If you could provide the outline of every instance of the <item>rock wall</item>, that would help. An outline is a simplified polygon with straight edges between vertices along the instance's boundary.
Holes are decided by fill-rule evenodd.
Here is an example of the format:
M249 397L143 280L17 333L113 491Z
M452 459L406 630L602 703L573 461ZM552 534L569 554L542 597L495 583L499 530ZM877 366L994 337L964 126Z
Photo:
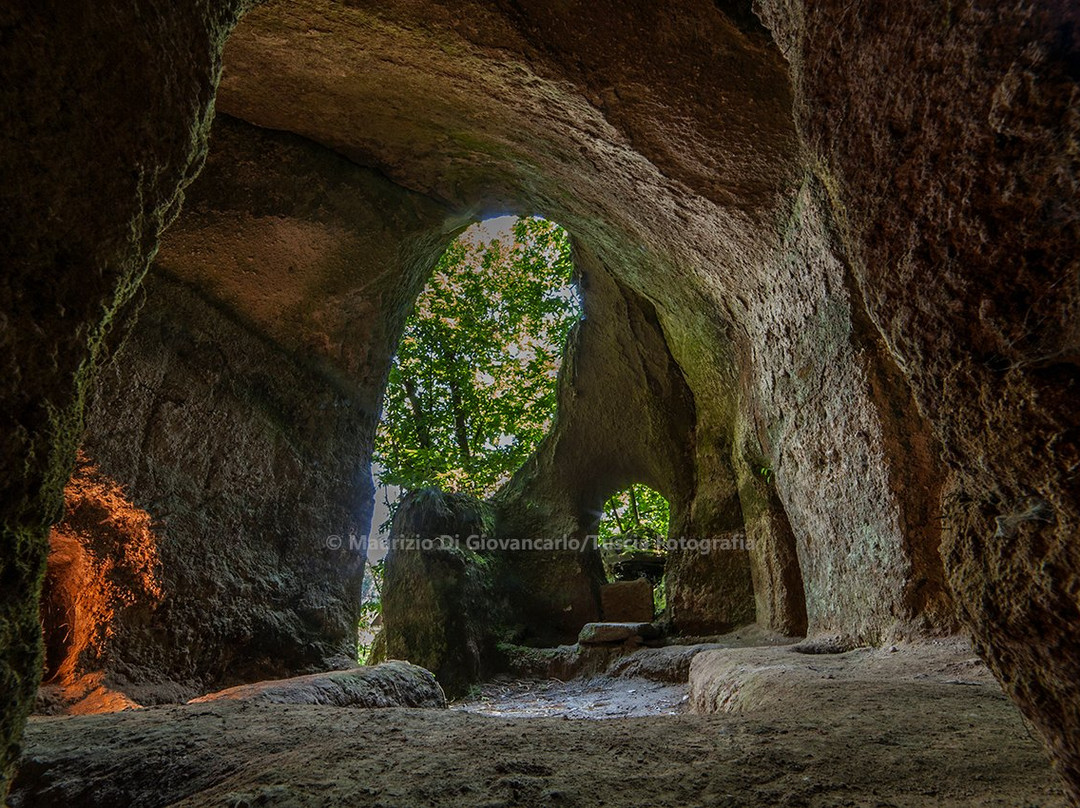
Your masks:
M696 484L694 467L695 413L693 396L671 354L653 304L618 282L597 255L581 240L575 242L574 255L585 311L569 342L559 380L558 414L552 430L535 455L495 498L497 535L499 539L550 540L570 539L581 544L581 549L507 553L503 563L506 589L512 593L531 640L573 641L583 624L600 619L598 586L604 581L598 554L586 537L594 533L607 498L632 483L644 483L667 496L672 510L672 536L688 536L716 530L721 522L706 506L717 494ZM753 620L749 565L746 552L706 553L674 551L669 556L669 596L679 631L717 630ZM742 526L737 500L728 512L730 530Z
M653 307L674 360L689 381L698 404L695 449L701 486L682 490L698 526L722 534L739 531L741 519L730 455L736 380L730 321L716 302L721 289L768 251L769 218L792 168L794 139L784 67L761 28L742 29L713 8L685 2L673 13L580 6L580 26L564 27L543 3L515 4L513 11L475 3L451 18L435 5L420 4L370 12L311 3L269 7L248 17L246 33L232 39L222 104L231 113L260 124L300 132L362 162L374 164L397 181L464 209L511 210L540 213L565 225L625 287ZM730 91L725 98L689 91L684 77L693 73ZM650 41L657 29L686 47L658 51ZM739 592L726 607L748 603L749 576L745 568ZM727 491L689 503L690 490L710 491L721 480ZM693 587L699 599L715 592L706 573ZM613 26L600 22L630 13L633 24ZM316 96L334 101L318 108L302 99ZM410 21L430 14L430 24L418 29ZM714 62L690 54L703 48L717 58ZM573 531L552 514L546 525ZM610 423L594 425L594 432L620 428ZM361 48L340 46L343 41L367 43Z
M303 141L222 118L209 165L163 248L159 266L296 361L321 373L369 415L337 436L348 446L366 442L401 316L452 229L492 204L545 213L571 227L596 302L577 354L577 385L605 392L565 396L557 433L504 499L502 535L584 535L605 494L633 479L657 486L675 503L674 535L736 548L716 553L675 552L668 591L674 625L683 632L708 634L753 619L792 633L839 633L855 641L874 641L909 626L948 627L933 514L941 478L927 461L903 471L899 453L928 443L901 382L898 397L879 393L889 376L882 347L848 299L848 274L815 189L796 160L786 69L764 30L687 1L687 21L655 16L607 36L613 54L637 53L652 66L646 73L620 56L597 61L586 42L560 27L542 4L499 10L476 8L476 29L463 30L432 6L368 12L311 4L272 4L249 15L230 48L223 104L256 123L298 131L439 200L439 204L361 175L350 162ZM595 615L599 566L589 554L510 563L508 585L529 595L518 604L532 630L561 638ZM246 525L253 481L241 476L206 486L223 509L175 530L208 536L214 525ZM711 64L708 80L731 91L726 100L687 95L681 73L640 36L645 21L683 43L684 71ZM163 447L153 460L179 479L212 462L213 448L204 442L182 461ZM129 456L115 461L118 479L150 495L158 484ZM118 431L96 452L107 467L134 446L141 427ZM517 68L492 72L492 41L519 53ZM362 263L406 266L404 281L371 269L362 281L348 273ZM356 525L365 523L368 495L361 483L330 487L360 503ZM434 24L421 35L408 22L414 14L433 14ZM701 58L700 28L710 31L713 64ZM901 421L913 439L883 449ZM722 155L732 181L718 185L714 169ZM328 479L342 479L342 460L324 463ZM363 478L369 448L360 446L354 473ZM627 412L636 413L640 436L622 428ZM312 440L302 424L290 440L304 447ZM545 49L529 46L538 30L552 39ZM673 122L697 120L691 139ZM206 502L198 484L180 498ZM290 498L300 504L302 487L284 485ZM314 416L298 403L288 420ZM309 514L295 523L328 525ZM134 384L117 378L114 393ZM234 421L249 405L234 403Z
M178 688L189 697L216 686L354 663L360 591L373 496L370 457L381 391L405 312L447 237L443 210L310 143L219 117L206 169L189 191L185 215L168 234L143 290L145 299L115 358L101 373L91 398L83 449L155 519L161 574L161 595L138 620L113 619L108 647L95 659L111 684L141 702L175 699Z
M890 634L951 628L952 604L945 589L938 548L941 540L940 495L944 474L928 429L874 332L860 323L860 301L848 289L849 277L819 185L810 179L796 192L776 258L762 267L754 281L762 304L750 312L742 414L752 465L742 476L752 471L775 492L794 535L810 633L840 635L856 643L880 643ZM769 289L785 290L770 299Z
M128 620L117 614L111 622L109 643L95 662L116 675L116 686L142 702L157 700L148 685L176 681L188 688L188 698L221 682L267 678L354 657L354 636L365 547L328 548L328 536L366 535L361 503L371 496L370 480L363 477L362 458L373 418L345 391L243 327L197 293L157 268L145 285L148 300L116 361L103 370L91 399L83 450L155 518L162 593L142 620Z
M954 476L946 499L944 557L963 621L974 633L978 649L1005 687L1044 736L1074 799L1080 800L1080 666L1077 529L1080 507L1076 476L1080 455L1075 382L1080 336L1076 314L1080 288L1077 264L1080 103L1080 9L1067 2L978 3L961 6L914 3L864 6L849 14L841 3L761 2L761 9L791 63L800 133L825 188L866 310L942 445L941 459Z
M176 216L182 196L177 192L195 176L204 153L224 41L237 18L240 1L183 0L165 5L129 0L84 4L49 1L6 6L0 13L6 43L0 51L0 169L5 179L0 192L0 248L6 265L0 281L0 514L0 733L0 800L6 792L20 734L42 671L38 602L48 544L48 525L59 517L63 488L71 473L81 422L83 398L109 324L137 287L162 229Z

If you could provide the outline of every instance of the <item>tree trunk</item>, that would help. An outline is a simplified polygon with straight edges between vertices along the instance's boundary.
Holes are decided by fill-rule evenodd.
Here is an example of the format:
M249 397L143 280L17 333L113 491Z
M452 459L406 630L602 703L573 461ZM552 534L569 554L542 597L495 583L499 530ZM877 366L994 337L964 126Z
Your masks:
M426 415L421 404L415 384L411 379L403 375L402 377L403 383L414 419L418 443L422 449L431 449L431 438Z
M449 382L451 401L451 407L454 417L454 427L456 441L463 467L471 458L471 453L468 432L468 424L463 405L457 370L456 354L450 350L446 350L444 355L449 367Z
M625 529L617 505L612 505L612 513L613 515L620 534L624 533Z

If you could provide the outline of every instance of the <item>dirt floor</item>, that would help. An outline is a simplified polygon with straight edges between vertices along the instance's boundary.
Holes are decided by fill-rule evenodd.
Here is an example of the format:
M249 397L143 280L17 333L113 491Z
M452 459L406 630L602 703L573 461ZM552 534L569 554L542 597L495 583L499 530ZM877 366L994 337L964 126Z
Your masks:
M555 679L541 680L521 680L501 679L485 684L476 696L450 705L452 709L474 714L498 717L527 718L604 719L678 715L686 712L689 698L687 685L656 682L638 678L619 678L606 676L563 682Z
M955 643L828 655L801 655L788 648L724 649L695 667L695 699L736 712L689 713L688 685L615 675L564 683L552 680L496 681L449 709L362 709L319 706L209 703L98 715L32 718L13 798L13 806L338 806L874 806L1001 806L1029 808L1066 805L1045 756L997 685L967 649Z

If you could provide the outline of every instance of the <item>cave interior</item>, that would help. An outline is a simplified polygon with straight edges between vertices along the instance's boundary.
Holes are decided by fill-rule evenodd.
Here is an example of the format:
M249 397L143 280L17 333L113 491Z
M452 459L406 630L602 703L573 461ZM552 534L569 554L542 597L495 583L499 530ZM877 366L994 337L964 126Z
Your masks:
M73 8L53 0L1 13L3 219L0 597L0 795L12 805L1080 805L1080 7L1065 0L967 3L746 0L496 0L347 0L106 0ZM583 311L564 347L551 428L525 463L489 498L424 488L404 497L389 529L379 631L368 659L358 659L357 633L376 501L371 462L389 371L410 311L447 246L471 224L498 216L540 216L567 229ZM656 493L669 509L665 561L605 558L592 539L608 498L634 485Z

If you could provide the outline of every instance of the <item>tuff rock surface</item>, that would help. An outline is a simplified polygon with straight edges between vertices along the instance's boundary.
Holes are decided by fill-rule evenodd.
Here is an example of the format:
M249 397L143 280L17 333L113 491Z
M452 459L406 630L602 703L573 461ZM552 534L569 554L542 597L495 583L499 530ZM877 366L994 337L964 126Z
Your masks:
M115 620L104 665L130 679L183 683L190 696L226 685L330 667L355 660L355 632L372 499L369 461L381 390L405 312L446 238L444 210L309 142L217 117L211 156L143 287L145 298L114 359L97 374L82 442L85 452L154 517L161 592L136 621ZM138 701L156 700L144 691Z
M464 494L445 494L435 489L424 489L407 494L398 508L392 524L382 591L383 632L386 657L407 659L432 671L451 699L461 695L484 674L490 671L495 643L507 620L501 601L497 565L489 556L471 550L466 537L489 534L493 518L488 505Z
M3 134L0 246L5 266L0 278L0 509L0 796L6 792L19 738L41 675L39 598L48 547L48 526L61 516L62 492L73 469L88 384L111 324L136 292L162 231L179 214L183 188L194 178L204 158L224 42L243 4L238 0L182 0L146 13L149 3L119 0L77 5L53 0L44 3L7 5L0 13L5 45L0 50L0 130Z
M698 540L668 561L670 625L685 633L714 633L752 620L783 633L833 637L839 648L967 628L1000 682L1039 731L1075 800L1080 800L1080 648L1077 360L1080 356L1077 181L1080 168L1080 10L1065 0L967 4L763 0L753 3L493 2L413 0L382 4L271 0L249 11L228 40L210 160L179 215L180 195L204 157L221 49L239 6L191 0L149 13L145 2L116 0L72 12L54 2L3 12L3 199L2 440L3 530L0 548L0 768L6 778L41 669L37 608L49 540L78 446L154 525L162 591L121 617L98 668L181 679L195 687L331 665L349 650L360 571L371 496L367 464L383 381L405 313L447 240L481 213L543 214L571 230L588 313L563 363L557 424L542 448L491 505L496 536L587 535L607 494L632 480L653 486L672 501L673 534ZM599 615L600 559L588 552L510 555L497 561L507 625L532 639L568 637ZM140 283L164 227L174 219L146 285ZM94 374L107 346L118 359Z
M446 697L430 671L402 661L390 661L379 665L241 685L192 699L189 704L210 704L222 702L240 702L252 704L301 704L361 708L419 707L440 708L446 707Z

